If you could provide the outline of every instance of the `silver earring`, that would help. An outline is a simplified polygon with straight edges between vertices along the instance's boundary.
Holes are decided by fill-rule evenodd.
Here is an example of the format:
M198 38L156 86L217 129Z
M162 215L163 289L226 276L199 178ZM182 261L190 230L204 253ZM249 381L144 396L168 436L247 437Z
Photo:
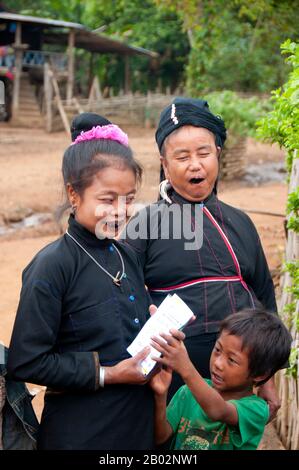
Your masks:
M77 207L75 204L72 204L71 207L71 211L73 215L75 215Z
M167 192L171 187L171 185L167 179L166 179L162 181L159 186L159 191L162 198L162 199L166 200L170 205L172 202L167 193Z

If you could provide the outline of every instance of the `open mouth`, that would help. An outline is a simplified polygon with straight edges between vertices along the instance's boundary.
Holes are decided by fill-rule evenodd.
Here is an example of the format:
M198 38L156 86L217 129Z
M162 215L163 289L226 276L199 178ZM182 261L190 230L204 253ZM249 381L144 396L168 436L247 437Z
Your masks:
M204 178L193 178L189 180L190 183L194 185L200 184L203 180L204 182Z
M110 222L106 222L104 225L104 229L111 231L117 231L124 226L125 222L124 218L123 220L114 221Z
M212 381L217 384L219 385L223 383L223 379L218 375L214 373L211 374L212 378Z

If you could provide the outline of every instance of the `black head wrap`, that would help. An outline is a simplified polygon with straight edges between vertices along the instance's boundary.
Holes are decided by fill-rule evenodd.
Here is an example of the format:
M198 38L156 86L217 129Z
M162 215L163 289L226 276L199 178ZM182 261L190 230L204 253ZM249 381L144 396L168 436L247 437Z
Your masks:
M224 145L226 138L226 130L224 122L219 116L217 116L210 112L207 101L199 99L176 97L171 104L164 109L161 114L157 130L155 135L157 144L160 151L167 136L171 134L175 130L185 125L192 125L192 126L205 128L212 132L215 136L216 145L222 148ZM160 172L160 183L165 179L163 165L161 163ZM217 194L217 190L218 178L213 189L215 194Z
M73 120L71 124L71 138L74 143L76 138L80 135L82 131L85 132L90 130L96 126L103 126L107 125L112 124L109 120L95 113L91 113L85 112L87 113L82 113L76 116Z
M226 137L226 129L223 120L218 116L216 116L210 112L207 101L189 98L178 97L173 100L173 102L164 109L161 114L157 130L155 136L160 152L165 138L175 130L185 125L192 125L192 126L205 128L211 131L215 136L217 146L223 147Z

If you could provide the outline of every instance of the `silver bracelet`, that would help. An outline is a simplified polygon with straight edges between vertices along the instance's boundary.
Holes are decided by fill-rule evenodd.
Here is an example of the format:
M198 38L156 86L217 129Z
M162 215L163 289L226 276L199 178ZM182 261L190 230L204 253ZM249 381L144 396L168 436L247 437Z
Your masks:
M100 365L99 374L99 386L102 388L104 388L105 382L105 368L101 366Z

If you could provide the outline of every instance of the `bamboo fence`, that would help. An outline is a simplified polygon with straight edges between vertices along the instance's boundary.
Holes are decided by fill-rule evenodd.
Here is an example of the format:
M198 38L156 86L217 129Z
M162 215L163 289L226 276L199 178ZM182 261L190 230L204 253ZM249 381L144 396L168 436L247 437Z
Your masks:
M278 390L281 400L281 408L278 414L276 425L280 438L287 450L299 450L299 368L299 354L297 354L297 377L287 376L285 370L281 370L276 377ZM299 259L299 234L289 229L287 240L285 257L287 262L293 262ZM282 294L280 304L280 311L283 318L285 318L284 307L294 301L293 294L286 289L291 286L292 280L289 272L285 272L282 278L281 287L282 285ZM295 151L289 187L289 193L297 189L299 185L299 159L297 155L297 151ZM290 329L294 340L293 345L298 351L299 343L298 323L299 313L299 301L297 300L295 306L295 314L291 320ZM287 324L290 320L286 319Z

